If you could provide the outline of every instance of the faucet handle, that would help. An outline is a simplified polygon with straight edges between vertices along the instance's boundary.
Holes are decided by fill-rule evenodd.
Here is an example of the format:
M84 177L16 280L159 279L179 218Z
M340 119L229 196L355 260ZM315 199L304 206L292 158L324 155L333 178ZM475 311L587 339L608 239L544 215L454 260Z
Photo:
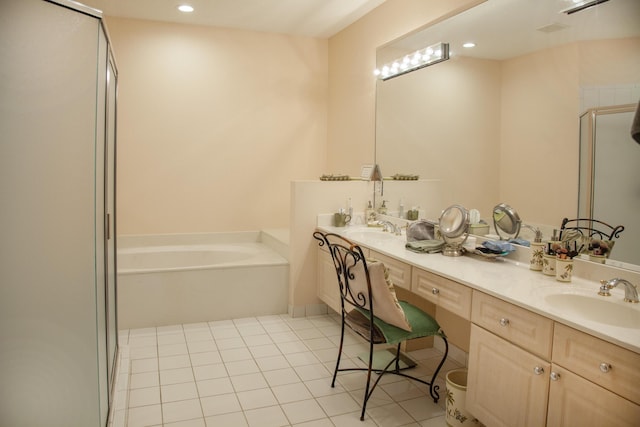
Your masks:
M610 289L612 289L612 287L609 282L611 281L607 280L604 280L604 279L600 281L601 286L599 290L598 295L605 296L611 296Z

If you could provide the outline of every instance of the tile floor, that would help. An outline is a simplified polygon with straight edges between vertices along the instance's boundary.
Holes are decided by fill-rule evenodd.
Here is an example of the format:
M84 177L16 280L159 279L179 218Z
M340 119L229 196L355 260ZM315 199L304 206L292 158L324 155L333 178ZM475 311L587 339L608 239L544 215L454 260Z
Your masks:
M368 404L365 422L359 420L361 400L364 388L364 373L341 373L335 388L330 387L340 333L338 317L329 315L294 319L287 315L261 317L120 331L120 344L128 346L130 375L126 395L126 423L128 427L151 426L179 427L302 426L383 426L444 426L444 397L435 405L424 386L401 377L390 375L384 377ZM409 353L419 364L413 371L426 378L436 367L442 354L433 348ZM366 351L366 344L358 337L350 335L345 338L346 364L365 366L356 356ZM445 395L444 374L460 365L448 359L437 381L441 396Z

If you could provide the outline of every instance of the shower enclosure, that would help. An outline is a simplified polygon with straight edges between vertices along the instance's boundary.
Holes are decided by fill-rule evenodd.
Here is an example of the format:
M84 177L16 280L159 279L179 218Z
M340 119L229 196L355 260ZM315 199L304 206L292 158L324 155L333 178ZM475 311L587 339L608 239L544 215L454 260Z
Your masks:
M0 406L0 426L106 426L112 402L112 392L117 355L115 248L115 191L116 67L100 12L69 0L0 0L0 7Z
M599 219L613 226L623 225L625 229L615 244L611 257L616 260L631 264L640 265L640 226L638 213L640 212L640 146L630 137L630 130L636 108L635 104L618 106L593 108L586 111L580 118L580 168L578 217Z

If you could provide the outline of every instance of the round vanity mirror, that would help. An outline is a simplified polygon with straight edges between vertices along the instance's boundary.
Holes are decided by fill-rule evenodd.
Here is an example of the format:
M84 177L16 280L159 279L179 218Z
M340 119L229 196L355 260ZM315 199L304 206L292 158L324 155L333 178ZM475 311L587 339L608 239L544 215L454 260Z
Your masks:
M469 220L469 212L463 207L459 205L452 205L443 211L439 219L439 227L440 233L443 237L445 244L442 253L447 256L459 256L464 254L464 249L462 246L468 236Z
M519 236L521 225L521 221L517 212L507 204L502 203L495 206L493 210L493 220L495 229L497 234L501 240L515 239ZM507 237L502 237L504 233Z

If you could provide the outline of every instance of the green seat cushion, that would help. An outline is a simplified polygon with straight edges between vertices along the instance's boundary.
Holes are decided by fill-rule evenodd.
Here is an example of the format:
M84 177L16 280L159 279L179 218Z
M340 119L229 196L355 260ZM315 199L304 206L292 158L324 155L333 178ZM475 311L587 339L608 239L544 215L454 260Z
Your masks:
M399 301L408 321L412 328L410 332L389 324L374 316L374 324L384 337L386 342L390 344L395 344L406 340L423 337L436 335L444 337L444 333L437 322L434 318L417 307L405 301ZM370 311L360 308L355 308L368 319L370 318Z

